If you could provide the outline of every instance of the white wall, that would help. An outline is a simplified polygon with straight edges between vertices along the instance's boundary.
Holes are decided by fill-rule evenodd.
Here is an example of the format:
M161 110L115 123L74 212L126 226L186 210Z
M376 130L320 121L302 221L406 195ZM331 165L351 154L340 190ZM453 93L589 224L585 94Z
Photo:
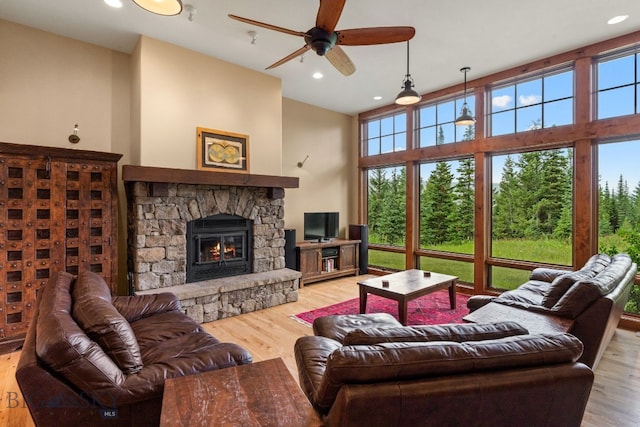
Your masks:
M146 37L142 37L134 55L134 63L139 64L140 130L136 144L140 144L140 163L145 166L153 166L192 169L196 168L196 128L201 127L240 134L249 135L249 162L250 174L282 175L282 108L281 85L279 79L163 42Z
M119 147L125 149L128 144L129 112L129 55L41 31L6 21L0 19L0 141L28 144L113 152L114 141L120 142ZM81 140L79 144L72 144L67 140L77 122Z
M286 189L285 194L285 227L296 229L296 237L298 241L303 240L303 212L334 211L340 212L340 229L341 237L347 237L347 225L357 221L357 172L357 134L354 135L352 124L358 118L283 98L283 175L296 176L300 179L299 189ZM297 167L297 163L303 161L308 154L309 158L301 169Z

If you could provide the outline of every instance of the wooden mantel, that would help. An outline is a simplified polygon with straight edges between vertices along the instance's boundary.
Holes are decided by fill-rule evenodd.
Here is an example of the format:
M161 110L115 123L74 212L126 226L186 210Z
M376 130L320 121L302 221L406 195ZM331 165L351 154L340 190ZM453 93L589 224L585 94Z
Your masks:
M209 171L191 170L140 166L128 165L124 165L122 169L122 178L124 182L174 183L187 184L216 185L242 186L253 187L286 188L299 188L299 177L294 177L263 175Z

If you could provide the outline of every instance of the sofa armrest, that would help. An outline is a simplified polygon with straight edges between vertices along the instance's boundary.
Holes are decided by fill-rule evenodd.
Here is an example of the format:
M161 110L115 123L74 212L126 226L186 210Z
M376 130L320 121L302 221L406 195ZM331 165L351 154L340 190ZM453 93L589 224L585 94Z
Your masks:
M116 296L112 297L112 302L114 306L126 319L130 323L140 319L154 314L181 310L180 302L174 294L167 292L162 293L132 296Z
M530 275L530 280L536 280L540 281L549 282L549 283L553 282L556 278L571 272L571 271L567 270L548 268L540 267L533 270Z
M467 308L472 312L478 309L495 300L498 296L488 295L473 295L468 299L467 304Z
M313 404L319 386L325 373L328 358L336 350L342 347L342 344L335 340L321 336L305 336L298 339L294 346L294 352L298 373L300 386L309 400Z

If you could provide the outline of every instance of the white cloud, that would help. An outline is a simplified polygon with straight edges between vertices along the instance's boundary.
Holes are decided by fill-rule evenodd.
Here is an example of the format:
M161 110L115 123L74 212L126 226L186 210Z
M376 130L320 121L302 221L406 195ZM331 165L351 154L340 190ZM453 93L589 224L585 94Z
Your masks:
M492 103L493 107L502 108L508 107L512 100L512 97L508 95L504 95L500 96L497 96L492 98Z
M517 98L519 99L519 104L522 106L526 106L536 104L541 102L542 98L540 95L529 95L527 96L521 95Z

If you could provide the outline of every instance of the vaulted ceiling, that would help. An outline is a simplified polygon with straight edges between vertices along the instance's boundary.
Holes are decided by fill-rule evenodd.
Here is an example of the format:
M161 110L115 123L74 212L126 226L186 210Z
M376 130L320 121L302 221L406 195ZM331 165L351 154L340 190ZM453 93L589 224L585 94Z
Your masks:
M131 53L140 34L164 41L280 78L283 96L338 112L354 114L392 103L401 88L406 70L406 43L368 46L346 46L342 48L356 66L356 72L347 77L338 72L326 59L310 52L271 70L265 68L303 46L302 38L232 20L226 15L234 14L304 33L315 25L318 0L183 0L195 7L191 21L188 12L170 18L143 11L130 0L122 0L123 8L113 9L101 0L0 0L0 18L127 53ZM461 66L470 66L469 80L575 48L640 30L640 0L540 0L527 2L508 0L393 0L347 0L336 30L377 26L414 26L417 33L410 43L410 69L417 92L424 93L462 82ZM607 20L618 15L629 15L628 19L618 25L608 25ZM322 79L311 78L316 71L324 74ZM250 31L256 31L254 43Z

